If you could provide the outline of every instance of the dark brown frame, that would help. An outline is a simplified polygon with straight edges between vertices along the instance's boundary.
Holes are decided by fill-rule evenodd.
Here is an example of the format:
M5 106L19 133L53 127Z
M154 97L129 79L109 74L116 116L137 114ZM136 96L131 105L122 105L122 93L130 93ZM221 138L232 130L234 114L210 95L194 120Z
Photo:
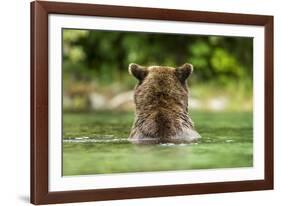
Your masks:
M162 9L113 6L86 4L35 1L31 3L31 203L36 204L61 203L87 201L153 197L184 195L258 190L273 189L273 85L273 16L252 15L244 14L223 13ZM252 25L263 26L265 29L265 49L264 53L265 57L265 75L264 79L265 91L265 132L264 136L265 140L265 163L265 180L259 180L223 182L192 184L138 187L128 188L102 189L85 190L50 192L48 190L48 14L62 14L96 16L148 19L213 23Z

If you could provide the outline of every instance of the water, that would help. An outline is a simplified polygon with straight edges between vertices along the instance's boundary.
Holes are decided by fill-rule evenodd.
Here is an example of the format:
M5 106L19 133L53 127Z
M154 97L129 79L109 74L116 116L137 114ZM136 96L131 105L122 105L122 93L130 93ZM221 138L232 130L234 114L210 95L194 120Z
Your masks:
M200 169L229 168L242 167L251 167L253 163L252 115L249 113L195 113L192 116L196 124L196 127L202 137L198 143L188 144L173 144L169 143L154 145L135 145L130 143L127 139L133 119L133 113L123 113L102 112L98 113L80 113L64 114L64 121L63 160L63 175L80 175L112 173L135 172L162 171Z

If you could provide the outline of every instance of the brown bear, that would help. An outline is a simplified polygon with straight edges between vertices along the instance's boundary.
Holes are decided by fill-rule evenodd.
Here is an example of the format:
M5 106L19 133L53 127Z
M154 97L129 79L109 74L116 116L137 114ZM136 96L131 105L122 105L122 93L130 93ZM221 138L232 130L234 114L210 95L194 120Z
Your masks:
M141 144L175 143L189 143L194 142L201 136L195 131L193 123L188 113L188 96L187 79L193 71L193 66L187 63L177 68L165 66L151 66L147 67L132 63L129 66L129 73L139 81L135 88L134 96L134 100L136 108L135 115L135 120L129 138L132 143Z

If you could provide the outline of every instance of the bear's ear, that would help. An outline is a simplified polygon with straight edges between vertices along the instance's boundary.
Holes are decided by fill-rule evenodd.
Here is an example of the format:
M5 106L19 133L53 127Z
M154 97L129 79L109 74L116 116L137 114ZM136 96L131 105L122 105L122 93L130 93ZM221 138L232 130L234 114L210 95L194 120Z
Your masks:
M181 82L184 83L185 83L186 79L190 76L193 71L193 66L191 64L187 63L185 63L185 64L179 67L177 67L175 71L176 71L176 75Z
M138 65L139 64L131 63L129 66L129 73L139 80L140 81L141 81L145 78L148 73L148 71L146 67Z

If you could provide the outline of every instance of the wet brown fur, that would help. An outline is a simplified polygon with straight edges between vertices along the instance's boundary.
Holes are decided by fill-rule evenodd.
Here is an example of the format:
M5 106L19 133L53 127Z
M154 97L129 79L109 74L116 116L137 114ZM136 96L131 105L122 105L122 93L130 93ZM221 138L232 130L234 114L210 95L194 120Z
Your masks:
M130 72L139 80L139 82L135 89L134 99L136 107L135 120L129 139L130 140L135 143L141 143L145 144L156 143L163 143L167 142L180 143L192 142L199 138L199 134L194 129L193 123L188 114L188 89L185 81L192 71L192 66L188 64L178 68L175 68L163 66L159 66L145 67L134 64L129 67ZM197 138L194 136L198 135Z

